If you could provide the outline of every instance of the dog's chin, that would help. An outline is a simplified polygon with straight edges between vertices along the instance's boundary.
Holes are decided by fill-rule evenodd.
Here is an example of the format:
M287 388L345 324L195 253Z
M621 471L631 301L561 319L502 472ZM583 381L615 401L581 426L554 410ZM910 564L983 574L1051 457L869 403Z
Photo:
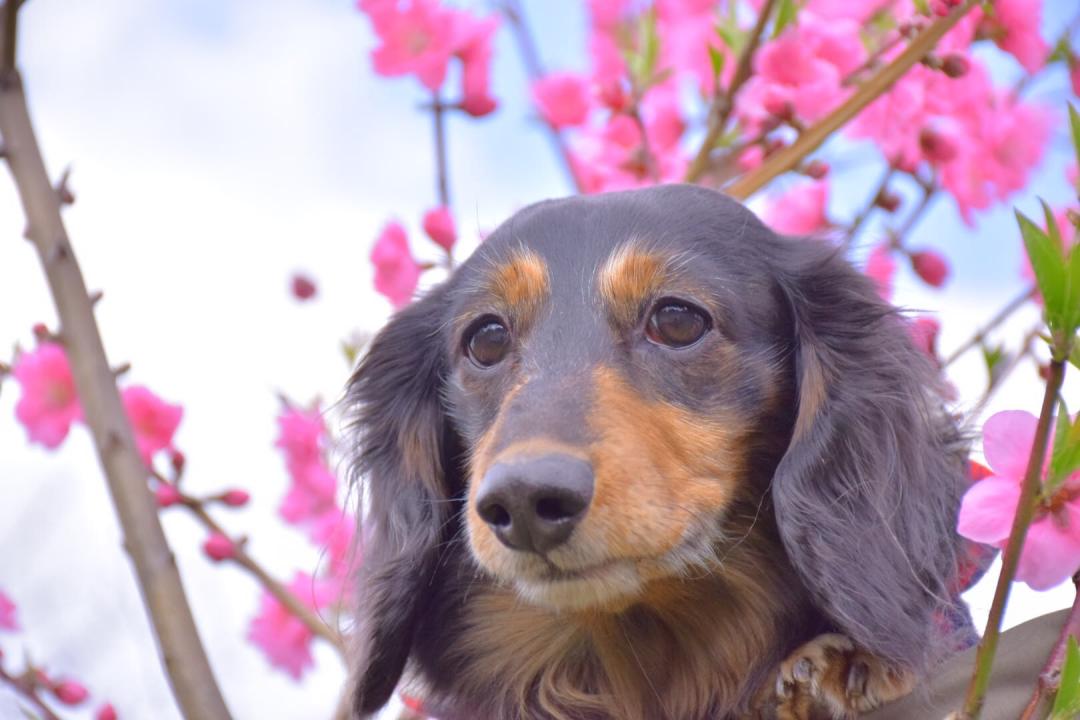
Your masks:
M518 577L513 580L514 589L523 600L534 605L557 611L570 611L592 609L617 609L630 603L641 594L644 582L636 562L629 560L617 560L595 567L571 573L562 573L534 578Z

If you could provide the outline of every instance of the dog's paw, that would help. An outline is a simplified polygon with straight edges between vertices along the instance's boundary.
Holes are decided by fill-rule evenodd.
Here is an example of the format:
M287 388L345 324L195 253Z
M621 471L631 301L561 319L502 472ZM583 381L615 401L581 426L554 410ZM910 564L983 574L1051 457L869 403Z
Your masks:
M914 688L914 677L912 673L889 665L875 656L856 647L848 637L838 634L823 634L798 648L784 660L777 672L775 683L775 715L778 720L824 720L853 718L906 695Z

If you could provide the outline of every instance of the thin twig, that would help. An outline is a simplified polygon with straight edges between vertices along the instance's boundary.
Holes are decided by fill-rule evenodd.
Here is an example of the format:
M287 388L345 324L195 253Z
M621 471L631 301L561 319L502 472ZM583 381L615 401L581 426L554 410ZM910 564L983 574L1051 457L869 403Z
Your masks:
M234 541L230 539L234 547L234 554L230 559L250 573L274 598L306 626L313 634L326 640L340 655L344 656L345 648L341 637L320 618L309 606L304 603L282 583L271 576L246 550L243 542ZM209 514L201 501L186 495L181 495L181 504L210 532L230 537L225 531ZM164 478L155 472L158 482L168 482Z
M1041 485L1041 476L1058 395L1064 379L1066 360L1056 359L1051 361L1040 415L1008 542L1002 555L1002 566L984 633L977 649L975 667L960 716L964 720L977 720L982 709L999 637L1002 617L1019 561L1019 556L1036 508L1037 495Z
M33 678L36 673L35 668L29 667L23 676L13 676L7 672L0 665L0 681L5 683L14 690L41 713L41 720L60 720L59 716L41 699L37 692L37 684Z
M1037 683L1029 702L1019 720L1034 720L1044 701L1051 697L1060 687L1061 670L1064 663L1069 636L1080 639L1080 572L1072 577L1075 591L1073 604L1057 641L1040 673Z
M1004 384L1008 378L1021 364L1027 357L1034 357L1033 345L1040 335L1039 329L1035 329L1028 332L1024 337L1019 349L1002 367L996 368L990 377L986 388L976 403L965 413L969 419L973 420L979 417L993 396Z
M836 131L852 119L868 105L887 91L913 66L929 54L944 34L950 29L976 4L976 0L968 0L963 5L956 8L947 16L932 23L916 37L900 55L889 64L883 67L855 91L846 101L820 121L807 128L794 143L769 156L763 164L724 188L725 192L735 198L744 200L762 188L777 176L798 166L802 160L819 147Z
M21 76L10 64L0 71L0 130L7 147L6 159L15 181L28 223L27 235L38 252L55 303L84 418L94 440L123 533L124 545L134 564L137 580L175 697L185 717L215 720L230 716L209 665L173 557L164 536L152 497L146 490L147 471L140 456L108 362L82 274L62 221L60 200L48 176L29 117ZM9 0L6 10L5 46L0 56L11 58L14 14Z
M850 248L856 236L866 221L877 206L879 201L888 189L888 185L897 170L891 162L881 180L864 207L850 224L842 246L845 250Z
M444 208L450 208L448 168L444 112L445 108L438 91L434 91L433 96L432 110L434 123L434 132L437 179L437 192L439 205Z
M1036 286L1030 286L1014 298L973 335L963 342L944 359L941 367L947 367L972 348L983 343L989 334L999 326L1036 294Z
M759 45L766 26L777 0L766 0L761 9L746 44L741 51L732 79L726 91L717 95L709 110L706 133L699 149L689 166L685 178L686 182L696 182L705 176L712 164L712 153L717 142L723 134L735 106L735 96L751 75L753 55Z
M518 0L501 0L500 9L509 22L518 46L530 85L541 79L544 73L537 49L522 9ZM576 192L581 193L584 189L581 179L576 171L572 154L560 129L544 121L544 125L555 152L561 159L567 176Z

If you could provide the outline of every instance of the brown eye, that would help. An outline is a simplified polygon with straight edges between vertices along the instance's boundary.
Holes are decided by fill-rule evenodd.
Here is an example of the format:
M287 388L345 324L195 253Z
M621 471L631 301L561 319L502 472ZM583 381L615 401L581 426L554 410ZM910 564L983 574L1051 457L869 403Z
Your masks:
M468 354L474 363L481 367L489 367L498 363L504 358L509 349L510 343L510 333L506 326L499 320L493 317L489 317L480 320L468 336L466 345Z
M697 342L708 331L710 324L707 314L698 307L678 301L663 301L653 312L646 327L646 335L653 343L675 348L687 347Z

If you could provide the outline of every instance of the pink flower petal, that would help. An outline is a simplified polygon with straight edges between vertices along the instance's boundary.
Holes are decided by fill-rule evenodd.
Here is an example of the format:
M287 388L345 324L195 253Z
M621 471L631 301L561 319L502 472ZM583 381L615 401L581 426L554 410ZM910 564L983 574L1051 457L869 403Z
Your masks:
M983 427L983 450L989 465L998 476L1011 479L1019 485L1025 474L1033 443L1038 419L1026 411L1004 411L995 414L987 420Z
M1016 579L1025 582L1034 589L1040 591L1047 590L1063 582L1080 568L1080 539L1058 527L1051 517L1047 516L1033 523L1029 529L1019 560ZM1080 520L1080 514L1075 514L1073 520Z
M995 476L990 476L971 485L963 497L959 513L957 529L960 535L969 539L987 544L999 546L1008 538L1019 499L1020 485L1012 479Z

